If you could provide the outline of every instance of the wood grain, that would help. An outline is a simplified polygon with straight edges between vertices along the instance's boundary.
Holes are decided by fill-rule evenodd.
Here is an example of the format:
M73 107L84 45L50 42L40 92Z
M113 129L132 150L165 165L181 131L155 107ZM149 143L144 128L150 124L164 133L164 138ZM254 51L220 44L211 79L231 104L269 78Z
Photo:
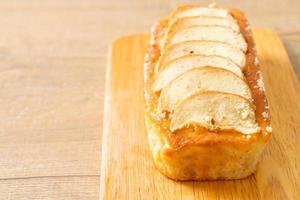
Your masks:
M99 67L92 65L96 59L90 58L74 58L68 61L57 58L52 58L46 59L36 58L32 62L30 58L20 57L12 63L3 59L0 76L0 85L1 89L0 100L1 107L0 116L0 141L0 154L1 158L0 163L0 178L12 178L44 176L95 175L99 175L101 121L102 113L93 111L100 109L102 96L99 89L100 76L94 72L99 71Z
M163 176L154 168L148 147L143 118L143 58L148 46L148 36L143 34L124 37L113 42L110 57L110 62L107 74L104 123L102 151L101 188L101 199L235 199L297 199L300 195L300 182L299 178L300 168L299 147L296 142L300 140L298 132L300 125L300 104L300 87L282 43L276 34L266 29L254 29L254 35L257 45L259 57L267 91L267 95L270 102L274 132L273 137L265 152L256 174L246 179L233 181L191 182L175 182Z
M9 179L1 180L0 185L1 196L0 197L1 200L29 200L27 199L36 200L72 200L77 199L84 200L99 199L99 188L94 186L100 184L100 180L98 176L84 176L62 177L51 177L42 177L14 179Z

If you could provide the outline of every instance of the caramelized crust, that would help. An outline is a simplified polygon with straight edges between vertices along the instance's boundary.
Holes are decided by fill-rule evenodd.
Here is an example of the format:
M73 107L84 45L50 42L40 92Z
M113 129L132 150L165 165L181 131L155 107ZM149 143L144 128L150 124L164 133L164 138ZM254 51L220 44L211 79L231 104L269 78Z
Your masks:
M158 100L160 94L153 91L152 86L155 76L154 68L161 54L160 44L168 25L170 18L165 19L157 23L153 29L151 35L151 42L149 52L145 58L145 70L144 74L145 82L145 89L144 93L145 99L145 118L150 146L155 162L156 166L161 172L174 179L181 180L233 179L246 177L252 173L255 169L258 157L264 146L270 138L270 118L268 105L263 84L261 72L259 68L255 46L247 20L241 11L234 9L229 9L230 14L237 20L241 32L248 46L246 53L246 65L243 72L247 83L251 91L254 105L256 107L255 112L256 120L262 130L258 134L247 135L237 132L220 132L210 131L201 127L193 127L183 128L174 132L170 132L170 121L171 113L161 113L157 112ZM204 152L209 154L205 164L197 163L197 161L189 161L186 167L183 159L197 158L197 154L201 156ZM241 157L245 154L252 159L246 160L234 160L235 158L226 156L222 157L224 151L231 152L236 155ZM223 165L225 166L229 165L228 170L220 170L215 174L208 172L203 172L214 165L219 166ZM231 165L226 162L230 162L234 165L248 165L239 173L234 172L238 166L229 167ZM177 12L191 8L192 6L181 6L170 16L174 16ZM160 143L160 152L158 149L157 143ZM217 156L214 158L208 158L212 155ZM228 159L223 164L222 159ZM195 172L193 165L198 169ZM218 154L221 154L218 160ZM167 161L166 165L162 164ZM182 162L178 163L180 159Z

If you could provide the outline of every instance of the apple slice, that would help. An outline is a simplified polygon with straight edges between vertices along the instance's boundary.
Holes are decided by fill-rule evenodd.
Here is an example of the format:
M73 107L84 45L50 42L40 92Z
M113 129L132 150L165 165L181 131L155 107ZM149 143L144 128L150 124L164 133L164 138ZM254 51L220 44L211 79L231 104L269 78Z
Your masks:
M158 73L155 79L153 86L153 90L156 92L160 91L160 90L166 86L173 80L185 72L191 69L196 68L200 68L208 66L226 69L236 74L240 77L243 77L243 75L240 68L234 63L230 60L226 58L218 56L210 56L197 55L193 56L186 56L175 59L166 64L162 70Z
M182 74L165 87L162 89L159 100L159 111L173 111L174 107L180 102L184 99L195 94L195 93L209 91L216 91L230 93L234 94L239 95L251 101L251 93L249 88L245 81L230 71L224 69L211 67L205 67L201 68L196 68L189 70Z
M220 8L206 7L190 7L189 9L185 9L180 11L175 12L175 14L171 17L174 18L190 17L195 16L207 16L211 17L211 16L223 18L233 18L228 11L228 10Z
M195 40L216 41L223 42L231 45L243 51L244 53L247 49L247 44L244 39L241 33L238 33L229 28L217 26L193 26L195 27L190 27L179 31L175 33L172 35L168 35L165 41L165 43L164 48L165 48L173 44L174 44L186 41Z
M228 44L222 42L212 41L187 41L181 43L175 44L166 49L162 54L156 66L155 71L157 73L159 72L163 65L164 65L168 62L179 57L185 56L188 55L197 55L199 54L208 56L213 55L221 56L229 59L239 66L242 69L245 65L245 54L240 50L231 46Z
M211 131L231 131L233 130L245 134L253 134L258 133L260 129L255 119L255 114L253 106L250 101L240 96L232 94L219 92L201 92L189 97L176 106L173 114L171 120L170 130L173 131L192 125L206 128Z
M166 35L174 34L174 33L187 28L195 26L217 26L226 27L231 29L236 32L239 32L239 26L238 26L236 21L235 20L231 20L227 18L213 17L209 17L197 16L195 17L188 17L180 18L176 19L171 22Z

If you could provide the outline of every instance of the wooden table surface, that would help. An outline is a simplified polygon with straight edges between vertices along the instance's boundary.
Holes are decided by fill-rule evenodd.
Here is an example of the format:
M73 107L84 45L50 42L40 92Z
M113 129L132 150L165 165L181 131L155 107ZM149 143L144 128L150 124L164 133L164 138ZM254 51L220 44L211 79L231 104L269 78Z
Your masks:
M104 90L104 78L108 48L112 40L125 34L149 31L150 26L158 19L166 15L175 7L187 1L161 0L134 0L130 1L118 0L87 1L75 0L71 1L63 0L40 1L36 0L12 0L8 1L0 0L0 25L1 29L0 44L0 155L0 199L22 200L27 199L62 199L66 200L81 199L93 200L99 198L100 176L100 159ZM270 28L278 33L284 43L299 80L300 74L300 2L296 0L262 0L244 1L224 0L219 3L231 7L236 7L245 11L252 25ZM210 2L202 0L204 6Z

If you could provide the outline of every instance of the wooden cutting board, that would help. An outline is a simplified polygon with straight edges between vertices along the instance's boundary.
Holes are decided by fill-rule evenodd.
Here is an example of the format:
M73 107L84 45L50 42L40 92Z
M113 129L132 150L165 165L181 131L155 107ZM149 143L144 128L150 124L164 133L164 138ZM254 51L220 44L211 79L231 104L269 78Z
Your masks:
M283 45L276 33L266 29L254 29L253 32L256 43L267 92L267 96L270 104L273 126L273 136L264 153L256 173L247 179L231 181L189 182L175 182L165 177L155 169L148 146L144 124L143 106L143 63L144 55L148 48L149 36L145 34L140 34L123 37L113 42L111 49L107 71L106 82L104 128L103 135L101 179L101 199L123 200L150 199L227 199L241 200L250 199L280 199L289 200L300 199L300 100L300 87Z

